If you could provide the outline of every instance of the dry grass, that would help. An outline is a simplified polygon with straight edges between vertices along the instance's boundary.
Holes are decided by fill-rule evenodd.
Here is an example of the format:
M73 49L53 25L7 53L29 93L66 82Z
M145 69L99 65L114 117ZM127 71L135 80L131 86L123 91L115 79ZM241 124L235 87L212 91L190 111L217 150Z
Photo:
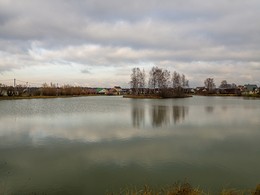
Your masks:
M193 188L188 182L185 182L181 183L177 183L171 186L169 186L159 189L154 189L146 185L141 189L131 188L124 189L117 193L107 193L110 195L212 195L212 193L205 192L202 190L198 188ZM224 189L219 193L216 194L223 195L260 195L260 184L253 190L247 190L243 191L234 189Z

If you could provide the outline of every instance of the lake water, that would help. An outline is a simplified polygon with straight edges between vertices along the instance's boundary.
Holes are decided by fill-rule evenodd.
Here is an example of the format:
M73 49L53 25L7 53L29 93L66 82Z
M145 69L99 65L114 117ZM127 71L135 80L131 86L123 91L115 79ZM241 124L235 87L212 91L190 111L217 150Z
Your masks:
M119 192L121 188L134 187L141 187L147 184L157 188L187 179L194 187L199 186L203 189L214 192L219 191L223 188L234 188L241 189L254 188L260 181L260 100L246 99L235 97L197 97L182 99L149 100L137 99L127 99L120 97L106 97L84 97L49 99L19 100L6 100L0 101L0 194L104 194L108 192Z

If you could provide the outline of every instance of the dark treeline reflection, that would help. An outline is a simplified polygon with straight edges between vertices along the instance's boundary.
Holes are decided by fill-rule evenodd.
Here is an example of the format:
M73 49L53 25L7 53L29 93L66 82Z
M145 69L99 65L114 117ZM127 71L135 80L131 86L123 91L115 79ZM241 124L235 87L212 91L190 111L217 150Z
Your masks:
M206 112L209 113L213 113L214 109L214 107L212 106L206 106L205 109Z
M165 126L173 124L181 123L185 118L187 115L189 110L188 107L175 105L173 106L157 105L153 105L149 107L145 107L144 104L139 103L137 102L133 102L132 107L132 123L134 127L138 127L146 125L145 124L146 113L147 113L150 118L150 120L146 120L150 122L153 127L158 127ZM148 113L146 110L147 109Z
M145 112L144 105L142 104L137 103L139 102L134 101L132 105L132 122L134 127L140 127L141 123L143 127L144 124L145 118Z
M154 106L153 105L151 113L152 119L152 126L157 127L159 127L163 125L163 124L165 125L169 124L170 120L170 112L169 107L165 106L156 106L158 105Z
M186 115L188 114L188 107L182 106L173 106L173 113L172 113L174 124L178 123L184 120Z

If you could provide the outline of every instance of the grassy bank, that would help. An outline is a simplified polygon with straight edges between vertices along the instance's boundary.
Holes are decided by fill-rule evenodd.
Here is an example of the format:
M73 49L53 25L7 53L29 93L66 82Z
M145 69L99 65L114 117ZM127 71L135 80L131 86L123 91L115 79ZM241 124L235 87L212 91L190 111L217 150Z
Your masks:
M186 182L182 182L184 183L177 183L173 185L164 187L158 190L159 189L154 189L148 186L144 186L144 187L140 189L132 188L127 188L115 193L107 193L110 195L114 195L118 194L123 195L213 195L217 194L222 195L260 195L260 184L255 187L257 188L253 189L238 190L234 189L224 189L221 191L217 193L212 193L204 191L203 190L199 188L195 188L188 183Z

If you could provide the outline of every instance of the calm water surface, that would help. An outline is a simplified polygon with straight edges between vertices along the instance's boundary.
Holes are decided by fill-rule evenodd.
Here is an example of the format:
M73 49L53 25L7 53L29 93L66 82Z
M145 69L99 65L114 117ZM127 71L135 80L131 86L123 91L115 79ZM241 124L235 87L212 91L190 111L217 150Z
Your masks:
M223 188L254 188L260 180L260 100L253 100L234 97L196 97L185 99L148 100L125 99L121 97L83 97L79 98L73 98L0 101L0 194L26 194L30 193L45 194L104 194L108 192L117 192L122 188L133 186L139 187L148 184L155 187L169 185L186 179L195 186L199 186L205 190L218 191Z

